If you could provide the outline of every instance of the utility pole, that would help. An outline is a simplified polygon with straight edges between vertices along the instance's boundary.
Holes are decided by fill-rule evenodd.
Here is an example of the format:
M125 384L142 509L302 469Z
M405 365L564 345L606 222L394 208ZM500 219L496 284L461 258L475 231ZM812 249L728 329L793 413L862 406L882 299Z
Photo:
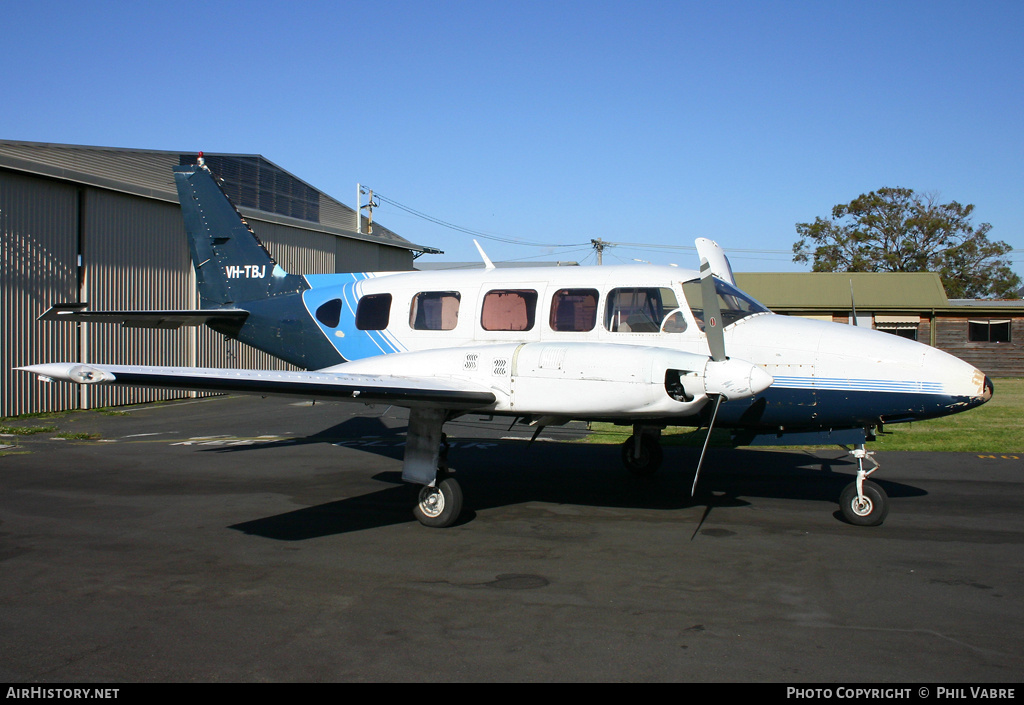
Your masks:
M607 247L611 246L611 244L599 238L597 239L592 239L591 242L597 254L597 264L601 266L603 262L602 257L603 250Z
M357 228L356 232L361 235L361 213L364 208L368 210L368 229L367 234L372 234L373 210L378 204L374 202L373 193L373 189L365 190L357 183L356 221ZM361 195L368 192L369 198L367 205L361 205Z

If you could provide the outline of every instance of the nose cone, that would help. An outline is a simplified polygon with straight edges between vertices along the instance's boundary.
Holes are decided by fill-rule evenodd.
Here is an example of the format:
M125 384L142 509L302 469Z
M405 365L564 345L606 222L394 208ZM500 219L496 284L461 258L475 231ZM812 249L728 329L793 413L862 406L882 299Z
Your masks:
M941 384L944 391L952 396L969 398L972 406L983 404L992 398L994 389L991 380L980 370L968 363L938 349L928 348L922 366L923 371Z
M975 398L977 406L978 405L988 402L994 395L994 385L988 376L984 376L982 393Z

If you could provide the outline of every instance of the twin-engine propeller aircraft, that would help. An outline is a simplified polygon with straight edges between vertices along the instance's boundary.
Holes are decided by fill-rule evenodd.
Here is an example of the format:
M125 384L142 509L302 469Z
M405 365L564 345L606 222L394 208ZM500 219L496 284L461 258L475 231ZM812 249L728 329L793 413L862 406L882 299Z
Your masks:
M886 517L888 500L882 488L865 478L879 467L863 445L873 427L957 413L989 400L993 388L983 373L949 354L896 336L857 327L776 315L737 288L728 260L715 242L699 238L700 272L651 265L497 270L486 257L484 271L404 272L297 275L282 270L256 237L201 159L174 172L202 302L201 310L125 312L85 310L85 304L54 305L42 318L172 327L204 324L308 371L282 371L57 363L24 367L45 381L64 380L82 384L116 384L294 396L397 405L410 410L402 478L421 487L413 512L425 526L449 526L459 518L463 492L447 467L443 425L466 412L513 416L542 428L572 420L609 421L634 427L622 450L623 463L636 473L652 473L661 463L660 433L667 425L733 428L738 443L847 444L856 446L857 474L840 498L842 514L852 524L877 525ZM694 475L694 490L707 446L706 440Z

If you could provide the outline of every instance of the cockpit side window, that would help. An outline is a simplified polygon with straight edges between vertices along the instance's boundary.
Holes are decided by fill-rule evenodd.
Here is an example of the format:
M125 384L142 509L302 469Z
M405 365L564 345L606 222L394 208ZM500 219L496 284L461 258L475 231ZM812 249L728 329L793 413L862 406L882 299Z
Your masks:
M440 330L444 331L453 330L457 324L461 296L459 292L451 291L442 292L423 292L416 294L412 301L410 308L410 327L416 330Z
M723 327L756 313L770 312L768 308L758 302L744 292L721 280L714 278L715 288L721 310ZM704 313L701 283L699 279L694 279L683 284L684 295L696 320L702 331L704 327Z
M613 332L654 333L659 332L663 320L667 314L678 307L678 301L674 290L668 287L637 287L633 288L618 288L610 290L607 300L605 315L605 326L608 331Z

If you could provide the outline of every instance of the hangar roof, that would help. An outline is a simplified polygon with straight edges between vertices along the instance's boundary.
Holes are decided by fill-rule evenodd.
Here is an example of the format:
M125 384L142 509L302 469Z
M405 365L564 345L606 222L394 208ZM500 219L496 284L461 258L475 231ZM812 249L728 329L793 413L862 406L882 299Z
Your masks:
M436 251L431 248L414 244L377 223L373 223L373 234L364 232L356 234L354 210L306 183L260 155L205 153L207 164L224 182L225 189L242 212L264 220L327 232L338 236L402 248L417 252ZM198 152L184 152L117 148L0 140L0 167L81 183L169 202L179 203L172 167L194 162Z

